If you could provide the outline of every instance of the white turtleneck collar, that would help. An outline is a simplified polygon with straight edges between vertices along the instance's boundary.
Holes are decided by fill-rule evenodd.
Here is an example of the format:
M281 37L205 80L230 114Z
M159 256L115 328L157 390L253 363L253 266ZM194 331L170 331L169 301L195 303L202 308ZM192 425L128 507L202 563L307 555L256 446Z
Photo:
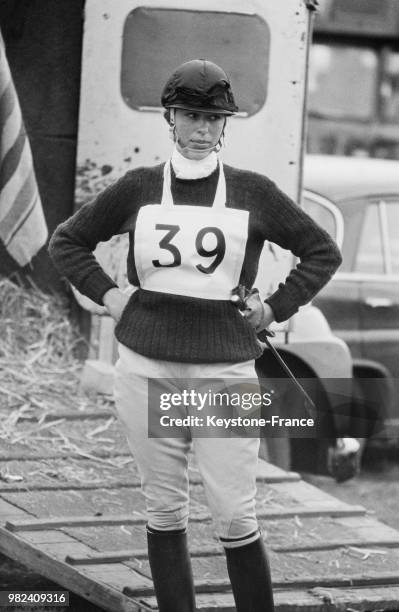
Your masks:
M177 178L184 179L197 179L209 176L217 167L218 159L216 152L212 151L208 156L201 160L191 160L185 157L179 152L175 145L171 158L172 165Z

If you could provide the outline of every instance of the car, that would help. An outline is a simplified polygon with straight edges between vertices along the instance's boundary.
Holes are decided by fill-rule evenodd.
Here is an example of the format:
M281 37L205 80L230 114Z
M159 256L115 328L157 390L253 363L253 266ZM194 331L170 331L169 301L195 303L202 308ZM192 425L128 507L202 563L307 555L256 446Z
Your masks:
M308 155L304 162L303 208L335 239L342 251L343 262L331 281L321 291L313 302L324 314L333 332L347 343L352 354L354 383L353 422L354 435L361 438L371 437L376 444L398 445L399 435L399 161L354 157L344 157L320 155Z

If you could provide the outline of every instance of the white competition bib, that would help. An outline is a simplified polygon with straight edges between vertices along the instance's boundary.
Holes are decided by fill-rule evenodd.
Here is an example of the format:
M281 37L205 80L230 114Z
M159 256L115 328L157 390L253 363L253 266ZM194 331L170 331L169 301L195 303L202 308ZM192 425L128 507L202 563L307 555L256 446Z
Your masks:
M142 289L159 292L201 298L220 300L230 300L232 289L238 285L244 257L248 233L249 211L230 209L225 206L226 196L226 186L223 165L219 159L219 179L214 201L212 207L185 205L174 206L171 191L170 162L165 163L162 200L161 204L146 205L141 208L138 214L135 229L135 245L134 252L136 269Z

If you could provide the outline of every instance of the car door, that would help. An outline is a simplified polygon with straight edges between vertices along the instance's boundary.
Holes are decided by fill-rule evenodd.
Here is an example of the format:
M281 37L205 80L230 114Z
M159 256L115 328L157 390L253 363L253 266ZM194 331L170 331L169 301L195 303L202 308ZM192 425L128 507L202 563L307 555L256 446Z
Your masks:
M373 198L368 201L355 263L355 272L360 280L361 306L362 357L380 363L388 369L396 386L396 397L399 397L399 210L399 196L391 198Z
M333 278L320 292L312 302L321 310L335 334L347 343L354 357L361 357L360 307L360 283L352 273L354 241L353 239L361 222L359 215L349 206L345 209L348 225L344 227L344 216L338 206L326 198L306 190L304 196L304 210L333 237L342 251L343 262L339 270Z

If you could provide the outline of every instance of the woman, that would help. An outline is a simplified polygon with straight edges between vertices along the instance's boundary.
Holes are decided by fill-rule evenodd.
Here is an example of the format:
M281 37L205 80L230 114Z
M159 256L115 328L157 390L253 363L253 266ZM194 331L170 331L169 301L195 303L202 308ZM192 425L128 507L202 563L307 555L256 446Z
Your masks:
M148 438L147 379L256 379L254 361L263 352L255 332L266 328L273 321L285 321L322 288L342 261L331 238L265 176L223 165L217 154L222 143L227 117L238 111L227 75L216 65L203 59L190 61L178 67L163 88L162 102L175 146L171 158L163 165L133 169L56 229L49 250L59 270L83 293L106 308L115 320L120 358L116 367L115 396L119 413L140 471L148 516L147 530L149 559L160 612L188 612L195 609L193 581L186 539L188 515L187 453L192 443L210 507L223 547L238 612L273 611L273 598L268 560L255 516L256 471L259 443L257 438L193 438L156 438ZM248 298L242 314L231 301L237 285L252 289L260 254L266 239L292 251L301 261L264 303L255 291ZM139 289L128 298L103 271L91 254L98 242L129 231L128 280Z

